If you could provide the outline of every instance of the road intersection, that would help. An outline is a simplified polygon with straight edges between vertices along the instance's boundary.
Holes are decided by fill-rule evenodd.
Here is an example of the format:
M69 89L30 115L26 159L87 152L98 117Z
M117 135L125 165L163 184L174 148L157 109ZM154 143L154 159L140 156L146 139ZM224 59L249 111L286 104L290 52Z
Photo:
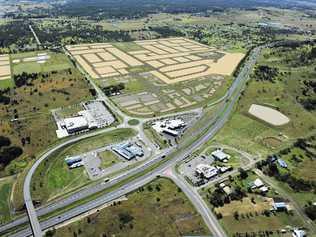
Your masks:
M132 126L128 125L128 121L135 118L126 115L121 111L105 96L100 88L90 79L91 85L96 89L99 99L104 100L108 107L124 121L117 127L132 127L137 130L139 135L146 145L150 147L155 153L153 158L147 162L117 177L107 184L99 184L89 187L61 200L43 207L35 209L32 201L30 190L31 178L36 169L42 161L46 159L55 151L60 149L65 146L76 142L80 140L113 130L116 128L105 129L73 138L53 148L40 157L33 165L27 175L24 185L24 197L32 229L28 228L27 228L11 236L27 236L32 235L32 230L34 236L42 236L42 230L45 230L101 205L114 200L138 188L151 181L161 174L161 172L171 167L186 157L214 136L223 126L231 114L245 83L248 79L250 73L263 46L261 46L252 50L250 55L226 94L227 99L224 104L219 110L216 117L208 122L204 127L203 132L194 142L187 146L180 144L172 148L162 151L158 153L153 145L143 132L142 127L145 122L149 121L149 119L136 118L141 122L138 126ZM59 215L48 219L39 223L38 217L52 212L80 200L113 186L126 179L142 173L146 173L111 192L101 195L93 200L66 211ZM208 227L217 226L217 228L212 228L216 235L220 233L222 234L217 236L226 236L219 230L216 218L209 213L204 213L210 222ZM3 226L0 227L0 233L9 229L25 223L27 219L23 217ZM179 181L179 185L184 187L185 183ZM198 198L194 193L195 199L199 203ZM205 206L198 204L200 209ZM163 158L171 156L170 160ZM152 172L145 172L148 170Z

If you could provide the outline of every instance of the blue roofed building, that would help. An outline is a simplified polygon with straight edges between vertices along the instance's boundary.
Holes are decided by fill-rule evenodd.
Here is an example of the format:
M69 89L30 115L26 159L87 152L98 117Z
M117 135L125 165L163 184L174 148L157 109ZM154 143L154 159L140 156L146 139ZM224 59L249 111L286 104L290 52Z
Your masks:
M284 211L288 209L287 206L288 205L284 202L274 202L273 205L273 209L276 211Z

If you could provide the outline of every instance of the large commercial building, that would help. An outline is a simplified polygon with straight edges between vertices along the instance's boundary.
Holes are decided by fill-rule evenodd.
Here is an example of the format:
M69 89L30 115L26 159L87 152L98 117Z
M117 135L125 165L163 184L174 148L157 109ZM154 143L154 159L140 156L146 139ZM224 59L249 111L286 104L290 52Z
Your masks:
M137 145L130 142L126 142L122 143L112 146L112 150L127 160L130 160L136 157L136 156L140 157L144 155L144 153L142 147Z
M218 169L212 166L207 165L203 164L198 164L200 165L197 165L196 169L196 173L203 178L209 179L216 176L218 173Z
M64 119L63 122L61 126L65 128L69 134L72 134L80 131L85 130L89 128L89 125L87 121L84 116L76 116L78 117L73 117Z
M164 133L175 137L179 135L179 129L183 128L187 125L186 124L183 120L178 118L179 119L169 119L157 121L156 120L152 126L155 131L159 133Z
M55 118L58 129L56 131L57 137L60 138L64 137L80 132L93 129L100 128L111 125L115 120L115 118L107 108L103 101L90 101L82 103L83 109L77 113L77 116L58 119ZM57 117L59 116L54 116Z

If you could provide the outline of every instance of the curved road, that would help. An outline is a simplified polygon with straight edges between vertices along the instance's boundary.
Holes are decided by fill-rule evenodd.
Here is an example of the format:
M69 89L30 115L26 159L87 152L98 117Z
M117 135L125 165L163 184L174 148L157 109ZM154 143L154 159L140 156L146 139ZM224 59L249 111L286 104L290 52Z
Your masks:
M37 218L35 210L31 199L29 187L32 173L30 172L24 186L25 190L25 201L28 202L27 206L30 219L33 226L35 236L41 236L41 229L46 229L91 209L97 207L106 202L108 202L133 190L141 186L155 178L162 170L184 158L207 141L214 136L217 132L224 124L228 118L239 96L241 89L241 87L247 79L250 72L263 46L254 49L249 57L248 61L239 74L228 91L228 98L225 103L225 105L219 112L216 121L212 121L213 125L207 134L201 137L187 148L184 149L172 159L165 162L152 173L148 173L141 177L132 181L126 185L108 194L100 196L99 198L65 212L59 216L50 219L41 223L41 226L36 222ZM67 144L75 142L76 139L81 140L83 137L78 137L59 145L59 146L44 154L50 154ZM162 158L153 159L154 162L149 163L137 171L141 172L144 171L153 164L159 162ZM32 234L29 229L20 232L15 236L26 236ZM36 162L32 171L34 172L36 168L45 157ZM110 102L110 108L117 112L115 106ZM93 136L96 134L87 134L85 137ZM169 155L172 152L168 151L165 155ZM109 99L105 97L106 103ZM126 119L124 119L124 124L126 124ZM99 131L96 133L100 133L103 131Z

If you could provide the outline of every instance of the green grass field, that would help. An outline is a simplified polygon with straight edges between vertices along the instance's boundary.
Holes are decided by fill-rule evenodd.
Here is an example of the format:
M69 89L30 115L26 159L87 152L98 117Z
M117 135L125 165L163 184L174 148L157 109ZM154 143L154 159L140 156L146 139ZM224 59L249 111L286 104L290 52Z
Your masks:
M4 80L0 80L0 89L3 89L10 88L14 87L14 83L12 79L8 79Z
M295 227L303 225L302 223L296 215L292 216L288 214L284 213L278 213L269 217L261 215L256 216L255 214L251 217L247 217L241 218L236 221L233 215L229 216L223 218L220 222L225 230L229 236L234 236L235 233L247 233L265 231L273 231L275 235L268 235L271 236L281 236L277 232L287 228L287 226ZM282 236L292 236L288 233Z
M80 167L75 169L70 170L64 160L68 156L78 155L104 146L113 143L119 142L135 135L135 131L131 129L118 129L107 133L83 140L67 147L57 152L40 165L40 166L35 173L32 180L32 196L35 200L39 200L43 203L50 199L55 198L91 182L86 174L84 167ZM102 158L106 158L108 154L101 154ZM103 165L109 165L108 161L104 161ZM111 157L111 164L114 159L114 153Z
M99 156L101 160L101 167L99 167L104 169L107 168L120 161L120 160L117 156L117 155L112 152L107 150L108 151L106 151L99 153Z
M87 236L118 236L122 237L126 236L166 236L170 237L181 236L202 236L210 234L202 219L184 194L168 179L159 178L151 183L128 195L126 201L116 202L116 204L101 210L94 214L56 230L56 237L60 236L67 237L74 236L74 233L79 234L83 237Z
M10 220L11 220L12 215L11 214L10 202L10 198L12 187L14 180L14 178L12 177L7 177L7 178L0 180L0 223L4 223Z
M37 51L33 52L29 52L25 53L13 54L11 56L11 60L19 59L21 60L25 58L34 57L38 55L36 54L43 53L47 53L50 57L46 62L42 64L35 62L28 62L12 63L12 68L13 74L20 74L23 72L32 73L56 71L67 69L73 67L67 56L61 53L57 53L46 51Z

